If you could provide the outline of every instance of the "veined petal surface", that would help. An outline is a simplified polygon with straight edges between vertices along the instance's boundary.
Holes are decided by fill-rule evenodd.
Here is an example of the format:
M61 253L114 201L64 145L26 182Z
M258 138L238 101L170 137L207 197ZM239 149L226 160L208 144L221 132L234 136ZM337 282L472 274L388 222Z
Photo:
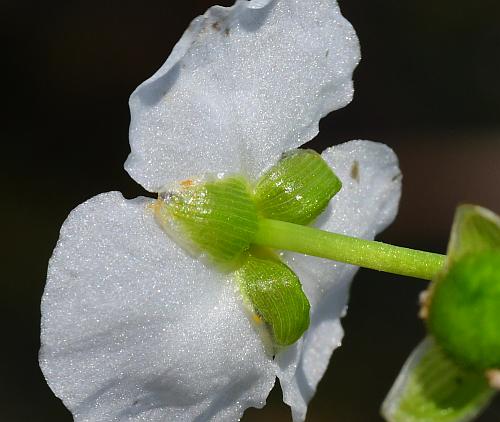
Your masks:
M256 179L264 169L276 162L282 152L301 145L314 137L318 131L318 122L324 115L349 103L353 92L351 75L360 58L357 37L352 27L342 16L335 0L237 0L234 6L227 8L215 6L193 21L161 68L135 90L130 99L131 116L130 139L131 152L124 167L130 175L148 191L157 191L167 183L209 173L241 173Z
M343 335L340 320L346 308L350 283L358 267L324 259L287 252L283 255L285 260L296 273L303 284L303 288L311 304L311 324L302 341L278 356L277 361L281 368L279 376L284 395L284 401L290 405L295 422L304 420L308 403L315 391L317 384L324 374L333 350L340 345ZM389 225L396 215L401 191L401 177L397 158L392 150L384 144L358 140L331 147L322 153L322 157L326 160L342 183L342 189L333 197L327 209L314 224L319 228L327 231L370 239Z
M76 208L70 215L62 227L59 241L49 264L48 279L42 302L42 324L40 365L51 388L72 412L76 421L237 421L248 406L262 407L274 383L276 370L271 357L266 354L260 337L251 325L232 282L225 275L210 269L188 255L164 234L154 221L149 199L125 200L118 192L98 195Z

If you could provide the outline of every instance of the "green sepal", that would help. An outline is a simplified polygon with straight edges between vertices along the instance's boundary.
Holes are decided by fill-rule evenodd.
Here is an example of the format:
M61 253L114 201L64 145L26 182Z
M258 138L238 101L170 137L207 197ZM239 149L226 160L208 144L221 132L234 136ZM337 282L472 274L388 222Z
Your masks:
M488 385L482 373L463 369L450 360L429 336L414 351L406 362L382 406L382 413L385 419L390 422L466 422L471 420L483 410L493 396L494 392Z
M157 220L164 229L192 254L207 258L224 270L233 270L240 265L242 254L248 250L255 236L258 226L258 217L248 184L241 176L231 176L223 178L215 178L196 182L188 181L181 182L177 190L161 193L155 207L155 215Z
M301 283L295 273L287 266L276 258L265 256L256 256L250 253L243 264L235 273L236 279L243 297L249 307L256 315L256 321L262 320L269 326L275 346L289 346L298 340L309 326L309 318L310 304L302 289Z
M491 211L482 207L473 205L466 204L458 207L456 211L449 242L447 256L449 261L448 265L458 260L467 254L480 252L493 249L500 249L500 217Z
M329 166L318 153L312 150L304 150L298 149L284 154L280 161L261 176L254 190L255 199L260 213L264 217L303 225L312 222L327 206L330 200L341 188L341 183Z

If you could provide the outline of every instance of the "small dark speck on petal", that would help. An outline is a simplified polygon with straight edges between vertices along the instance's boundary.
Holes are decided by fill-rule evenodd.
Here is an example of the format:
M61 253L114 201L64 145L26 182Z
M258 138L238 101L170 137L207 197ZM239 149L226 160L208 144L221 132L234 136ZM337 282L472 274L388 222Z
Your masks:
M224 31L224 35L227 36L229 36L230 32L230 30L227 26Z
M359 176L360 178L359 171L359 162L356 160L355 160L352 165L350 173L351 178L357 182L359 182Z
M325 53L325 57L328 57L329 55L330 50L328 48Z
M216 21L212 23L212 28L217 31L220 29L220 25L218 21Z

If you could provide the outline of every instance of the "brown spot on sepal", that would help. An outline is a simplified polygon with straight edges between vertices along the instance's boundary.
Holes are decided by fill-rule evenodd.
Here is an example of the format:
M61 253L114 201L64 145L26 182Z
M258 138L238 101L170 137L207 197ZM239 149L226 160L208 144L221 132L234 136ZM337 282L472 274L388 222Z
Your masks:
M356 159L351 166L350 175L352 179L359 183L360 179L359 163Z

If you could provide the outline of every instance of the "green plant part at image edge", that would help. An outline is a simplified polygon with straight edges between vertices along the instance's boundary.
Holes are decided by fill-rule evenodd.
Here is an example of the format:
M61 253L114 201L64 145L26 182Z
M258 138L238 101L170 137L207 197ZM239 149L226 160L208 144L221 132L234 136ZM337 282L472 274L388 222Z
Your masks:
M433 334L444 350L458 362L467 367L478 370L486 370L500 367L500 251L486 251L464 257L454 264L441 280L437 284L433 290L427 323L429 331Z

